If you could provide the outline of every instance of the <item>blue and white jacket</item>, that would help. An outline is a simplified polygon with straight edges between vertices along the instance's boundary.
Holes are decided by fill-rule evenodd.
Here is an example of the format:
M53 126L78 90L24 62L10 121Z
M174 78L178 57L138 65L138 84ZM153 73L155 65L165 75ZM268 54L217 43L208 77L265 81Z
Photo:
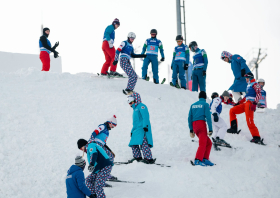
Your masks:
M173 53L173 58L172 65L175 60L175 62L179 61L182 61L186 63L187 65L189 62L189 47L187 45L181 44L180 46L176 46Z
M266 97L266 91L262 89L261 92L261 98L259 99L259 103L262 105L259 107L266 108L267 106L267 104L266 100L267 102Z
M39 40L39 45L40 51L45 51L49 53L50 54L52 49L51 47L51 43L45 35L42 35Z
M214 113L218 113L218 115L221 114L222 110L222 99L219 97L215 97L217 98L214 98L210 104L210 110L212 114Z
M116 51L115 57L115 61L118 61L119 59L119 54L121 53L120 57L124 57L130 59L131 59L131 56L134 55L135 55L133 45L126 40L127 41L123 41Z
M158 49L160 49L161 57L164 58L163 47L162 43L159 39L155 38L150 38L146 40L143 47L141 55L142 54L144 54L146 52L147 55L153 55L158 56ZM147 49L147 53L146 51Z
M95 140L97 142L102 143L100 144L105 145L109 136L109 126L107 122L103 124L100 124L97 129L94 130L88 142L94 141Z
M203 71L206 71L207 70L208 60L207 55L205 50L203 49L199 50L201 49L197 48L195 53L193 57L193 66L194 70L196 68L203 68Z

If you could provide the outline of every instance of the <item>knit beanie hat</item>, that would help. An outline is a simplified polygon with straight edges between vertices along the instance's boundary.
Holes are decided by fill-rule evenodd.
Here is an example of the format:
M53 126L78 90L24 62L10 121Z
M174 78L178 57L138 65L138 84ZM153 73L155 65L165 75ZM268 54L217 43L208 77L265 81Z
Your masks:
M199 99L202 98L206 99L207 97L206 92L202 91L199 93Z
M223 96L231 97L230 96L230 95L228 91L224 91L222 95Z
M81 157L83 156L77 156L75 159L75 165L80 167L83 168L85 167L86 163L86 161Z
M84 139L79 139L77 143L79 149L83 148L82 147L87 145L89 143Z
M120 25L119 19L115 18L113 22L112 21L112 25L116 25L114 24Z
M107 121L107 122L112 124L112 126L113 124L115 128L117 125L117 120L115 115L112 116L114 117L109 118Z

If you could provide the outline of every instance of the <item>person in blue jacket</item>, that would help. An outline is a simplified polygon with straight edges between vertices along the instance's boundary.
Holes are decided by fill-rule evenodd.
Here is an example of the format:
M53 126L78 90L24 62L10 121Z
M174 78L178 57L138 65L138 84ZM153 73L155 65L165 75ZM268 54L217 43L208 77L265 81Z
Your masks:
M152 69L154 82L155 84L159 84L158 67L158 50L160 50L161 57L162 57L160 61L165 61L162 42L158 39L156 38L157 34L157 30L155 29L150 30L151 38L147 39L144 44L141 55L142 54L144 54L146 52L147 57L145 58L143 62L142 73L142 79L147 79L147 74L148 66L151 61L152 65ZM147 49L147 53L146 51Z
M129 96L128 95L127 101L128 99L128 103L133 109L133 127L131 131L131 139L129 145L132 149L133 154L133 158L131 162L135 160L143 162L148 164L152 164L155 163L155 159L152 158L152 153L150 148L154 147L153 146L153 141L152 134L151 125L149 117L149 113L148 109L146 105L142 103L140 95L138 93L134 92L134 93ZM144 158L144 160L142 157L139 146L140 145Z
M245 74L252 73L246 64L246 60L244 60L241 56L237 54L233 55L230 53L226 51L223 51L220 58L226 62L231 64L231 68L235 79L232 85L229 89L230 90L232 90L232 92L234 99L236 103L240 101L246 94L247 84L245 77L244 78Z
M181 88L186 89L186 83L185 70L189 69L188 68L189 58L189 48L188 46L183 44L183 38L181 35L177 35L179 36L176 36L176 39L178 46L175 47L173 54L173 58L171 66L171 68L173 71L172 77L172 81L169 85L174 86L178 83L176 83L178 73L179 73L179 77L181 84Z
M209 160L210 153L211 151L212 143L210 139L207 135L211 136L213 132L212 127L211 114L209 105L206 101L207 96L205 92L201 91L199 94L199 101L198 101L191 105L189 112L188 119L188 123L190 131L190 134L191 138L195 138L195 134L198 136L199 140L199 146L196 155L194 164L196 165L205 166L213 166L214 164L210 161ZM207 131L206 123L207 122L209 130L208 134Z
M89 142L83 139L79 139L77 143L79 149L87 153L87 157L88 161L89 164L88 169L91 174L86 178L86 186L88 187L92 194L96 194L97 198L106 197L103 188L107 179L109 176L112 169L113 163L102 147L100 146L93 140Z
M198 85L200 89L200 91L205 91L206 93L206 72L208 64L208 60L206 52L204 49L199 49L196 41L192 41L189 45L190 50L193 52L194 52L193 61L192 83L192 91L198 91Z
M90 197L91 198L96 198L95 194L92 194L91 192L85 184L85 179L83 171L86 165L86 163L82 156L77 156L75 159L75 165L72 165L68 171L67 174L66 180L67 198L86 198L86 196Z

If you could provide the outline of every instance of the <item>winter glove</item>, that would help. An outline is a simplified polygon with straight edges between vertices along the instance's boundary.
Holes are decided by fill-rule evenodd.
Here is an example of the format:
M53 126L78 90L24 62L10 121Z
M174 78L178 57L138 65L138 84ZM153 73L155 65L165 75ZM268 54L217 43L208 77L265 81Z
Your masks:
M113 63L113 65L117 65L118 61L114 60Z
M252 104L250 109L251 111L255 111L256 109L257 103L256 102L252 102L254 103Z
M165 59L163 56L160 61L163 62Z
M112 40L108 41L110 49L111 48L113 48L113 42L115 42L111 39Z
M173 70L173 66L171 64L171 70Z
M195 137L195 132L194 134L193 130L190 130L190 137L193 138Z
M148 132L148 128L146 127L143 128L145 132Z
M214 122L218 122L219 120L218 114L216 113L214 113L212 114L214 118Z
M184 64L184 70L187 70L188 68L188 64Z
M245 69L242 69L241 72L241 76L244 77L244 76L246 73L245 74Z
M206 71L203 71L203 76L206 76Z
M54 51L59 45L59 42L56 42L54 46L53 47Z
M88 197L91 198L97 198L96 195L97 194L92 194Z
M58 54L60 54L56 51L54 51L54 58L58 58L59 57Z
M257 106L259 109L261 107L261 103L258 103Z
M212 135L213 131L209 131L208 134L209 137Z
M88 168L89 172L93 172L95 168L93 165L89 165Z

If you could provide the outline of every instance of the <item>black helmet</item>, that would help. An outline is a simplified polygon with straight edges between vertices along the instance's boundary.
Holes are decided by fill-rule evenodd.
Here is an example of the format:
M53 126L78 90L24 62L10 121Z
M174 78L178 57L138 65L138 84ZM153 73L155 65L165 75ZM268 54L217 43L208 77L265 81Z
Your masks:
M213 92L211 96L212 100L213 99L220 96L219 95L217 92Z
M196 41L192 41L191 43L190 41L189 47L193 53L194 51L195 53L195 48L193 48L197 46L197 45Z
M152 29L150 32L150 34L157 34L157 30L156 29Z
M176 37L176 41L181 40L183 40L183 37L181 35L177 35Z

